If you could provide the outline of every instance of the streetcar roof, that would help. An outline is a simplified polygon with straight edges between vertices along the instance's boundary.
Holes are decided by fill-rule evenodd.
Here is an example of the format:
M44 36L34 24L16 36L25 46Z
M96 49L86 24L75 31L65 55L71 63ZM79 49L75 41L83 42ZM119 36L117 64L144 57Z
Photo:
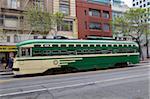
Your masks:
M18 43L17 44L18 48L20 46L31 44L36 44L40 43L38 44L43 43L41 44L46 43L51 43L62 44L66 43L64 44L96 44L100 43L105 44L136 44L137 45L135 42L131 41L123 41L109 40L53 40L41 39L38 39L34 40L29 40Z

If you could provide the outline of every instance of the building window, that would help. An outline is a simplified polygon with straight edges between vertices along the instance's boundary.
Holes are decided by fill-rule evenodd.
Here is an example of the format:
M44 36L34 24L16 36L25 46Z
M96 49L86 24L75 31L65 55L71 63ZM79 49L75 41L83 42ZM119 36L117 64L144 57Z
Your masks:
M100 10L93 9L89 9L89 15L91 16L95 16L100 17Z
M105 23L107 24L103 24L103 30L105 31L109 31L110 29L110 28L109 24Z
M142 3L142 1L139 2Z
M135 4L132 5L135 6Z
M92 21L89 25L89 29L100 30L101 30L101 23L93 22Z
M46 39L46 36L43 36L43 39Z
M33 5L34 3L34 7L35 6L39 9L43 11L44 9L44 0L34 0Z
M3 15L0 15L0 26L4 25L3 24Z
M7 42L10 42L10 36L7 36Z
M15 28L19 26L18 17L14 16L5 16L4 21L4 26L6 27Z
M15 9L19 7L20 7L20 1L18 0L7 0L7 4L9 8L14 8Z
M146 4L144 4L143 7L146 7Z
M69 21L65 20L64 21L62 26L58 26L57 29L59 31L73 31L73 21Z
M34 36L34 39L38 39L38 36Z
M138 5L138 2L136 2L136 5Z
M14 35L14 43L16 43L20 40L17 39L20 38L16 35Z
M147 2L147 5L150 5L150 2Z
M103 11L103 18L109 18L109 12L107 11Z
M60 0L60 5L59 3L60 8L60 12L61 12L66 15L69 15L70 13L70 1L68 0Z

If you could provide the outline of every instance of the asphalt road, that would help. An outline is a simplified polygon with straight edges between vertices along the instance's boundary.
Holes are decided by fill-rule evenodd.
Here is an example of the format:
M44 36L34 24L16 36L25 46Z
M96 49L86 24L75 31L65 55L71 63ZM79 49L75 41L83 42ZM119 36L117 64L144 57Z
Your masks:
M149 94L150 96L149 87L150 74L149 72L150 68L150 64L142 64L135 67L123 68L106 70L102 71L96 71L80 73L67 74L59 75L54 75L44 76L34 77L18 78L14 78L4 79L0 80L0 99L150 99Z

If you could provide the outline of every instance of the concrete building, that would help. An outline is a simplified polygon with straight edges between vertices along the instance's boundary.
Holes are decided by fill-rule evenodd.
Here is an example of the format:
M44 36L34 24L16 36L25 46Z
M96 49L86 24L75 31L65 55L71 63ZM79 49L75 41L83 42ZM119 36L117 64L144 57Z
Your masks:
M150 11L150 0L133 0L132 4L133 6L133 8L146 8L149 13ZM143 21L150 23L150 14L149 16L148 14L149 18L148 16L147 20L140 20Z
M129 8L123 1L119 0L111 0L112 12L112 16L114 21L115 17L119 17L123 16L126 11L130 9Z
M76 4L75 0L0 0L0 59L1 57L5 57L7 58L10 56L14 56L14 55L16 51L16 46L15 46L18 42L30 39L45 38L50 38L53 36L50 34L46 36L38 33L30 33L30 27L26 21L22 13L32 6L36 5L43 10L47 11L50 13L61 12L65 14L64 23L64 25L58 28L57 27L58 32L57 35L65 36L71 38L77 38L78 36L77 28L76 23L77 25L76 14Z
M115 21L115 18L120 17L122 17L127 10L129 10L129 8L123 1L119 0L110 0L112 8L112 20ZM121 35L118 30L118 32L113 30L115 29L115 28L114 25L112 30L113 32L113 37L119 40L125 40L126 39L130 40L132 38L126 37L124 37L122 33ZM115 33L116 32L118 33Z
M81 39L86 39L87 36L95 36L108 37L112 37L112 33L110 24L109 24L112 19L112 12L111 7L109 1L110 0L76 0L76 9L78 10L76 10L78 22L78 37Z
M137 7L140 8L138 7L142 8L146 8L150 7L150 0L133 0L132 4L134 6L132 7Z

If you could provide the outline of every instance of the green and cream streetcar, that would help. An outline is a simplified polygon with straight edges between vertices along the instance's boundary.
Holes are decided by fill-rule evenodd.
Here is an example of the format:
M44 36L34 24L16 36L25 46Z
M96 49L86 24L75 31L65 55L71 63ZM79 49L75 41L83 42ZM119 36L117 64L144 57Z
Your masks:
M33 74L40 73L47 73L52 70L56 70L58 68L64 70L81 70L100 69L114 67L118 65L127 64L135 64L139 62L139 57L138 46L135 42L127 41L104 40L42 40L38 39L40 40L30 40L21 42L17 44L18 52L17 56L14 61L13 71L15 75Z

